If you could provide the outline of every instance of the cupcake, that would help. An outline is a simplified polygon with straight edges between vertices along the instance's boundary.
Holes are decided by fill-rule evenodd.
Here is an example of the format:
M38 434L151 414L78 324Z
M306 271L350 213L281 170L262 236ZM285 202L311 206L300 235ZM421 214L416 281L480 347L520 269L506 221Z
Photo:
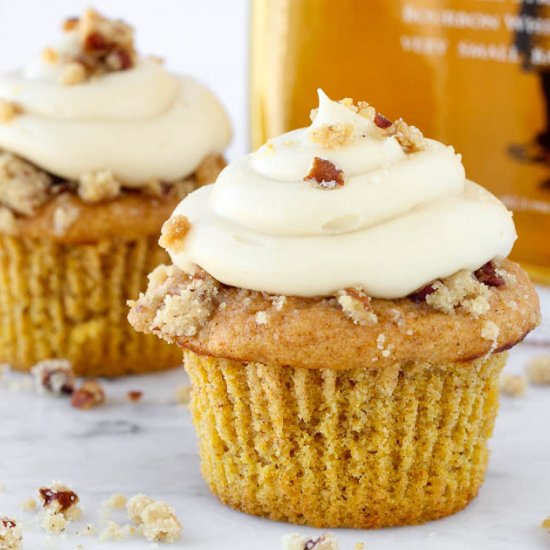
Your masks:
M127 324L126 300L136 297L146 285L146 274L169 258L157 243L161 225L188 191L215 180L225 163L221 154L231 138L227 116L213 93L191 78L168 73L159 60L136 54L132 28L121 21L110 20L89 9L81 17L65 20L59 47L44 49L41 58L23 69L0 75L0 360L24 371L40 360L54 358L70 359L77 374L110 376L163 369L181 364L181 354L176 346L170 346L149 335L138 334Z
M498 409L498 379L508 351L540 322L536 292L522 268L506 259L516 238L511 215L493 195L466 178L460 157L452 148L428 139L401 119L391 122L366 103L334 102L320 92L320 104L310 127L285 134L225 168L214 184L193 192L181 202L163 228L161 243L171 255L172 265L159 267L151 274L148 290L132 306L129 317L134 327L180 345L193 386L191 406L199 440L203 476L214 494L233 508L273 519L314 526L368 528L422 523L457 512L476 496L485 475L489 453L487 445Z

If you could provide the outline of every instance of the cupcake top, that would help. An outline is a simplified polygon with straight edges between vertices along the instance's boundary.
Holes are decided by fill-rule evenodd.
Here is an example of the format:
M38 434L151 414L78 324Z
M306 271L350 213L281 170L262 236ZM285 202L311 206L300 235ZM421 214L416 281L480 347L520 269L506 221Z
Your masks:
M509 254L516 236L510 212L495 197L475 183L466 180L460 156L450 147L423 137L418 129L408 126L401 120L391 123L367 104L332 101L320 90L320 104L310 127L293 131L271 140L257 151L231 164L219 176L216 185L203 188L184 199L173 214L172 221L184 216L190 226L183 240L173 240L166 246L175 265L186 271L197 265L221 282L233 286L276 294L303 296L327 296L347 287L359 287L370 296L391 299L405 296L435 279L449 276L461 270L475 271L490 260L504 258Z
M213 93L190 77L169 73L158 59L139 55L135 50L133 29L124 22L107 19L89 8L81 17L64 21L62 39L57 47L44 49L41 57L23 68L0 75L0 204L21 215L30 215L47 200L53 187L62 182L69 184L85 202L94 202L116 198L123 189L146 189L186 179L194 173L205 159L222 152L230 140L230 125L225 111ZM10 173L13 180L18 179L18 195L8 188Z
M149 289L131 304L129 320L137 330L154 334L198 353L247 362L296 367L341 369L390 367L396 363L433 364L469 361L507 349L521 340L539 321L538 298L524 270L506 258L517 238L510 212L488 191L466 179L460 156L450 147L424 137L420 131L401 120L390 121L365 102L354 105L351 100L333 102L320 91L320 104L310 127L289 132L225 168L215 183L193 192L181 202L163 228L160 244L168 250L174 265L158 267L150 276Z

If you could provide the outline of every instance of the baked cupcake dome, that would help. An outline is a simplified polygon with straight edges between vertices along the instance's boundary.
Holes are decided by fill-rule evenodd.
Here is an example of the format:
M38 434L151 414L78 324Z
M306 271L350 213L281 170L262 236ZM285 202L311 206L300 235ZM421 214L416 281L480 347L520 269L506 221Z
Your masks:
M488 443L498 406L498 377L505 360L505 351L520 341L539 321L538 298L526 274L515 264L504 259L516 238L509 215L498 201L473 184L466 184L460 161L449 148L426 142L419 132L398 121L391 124L367 106L335 104L324 98L312 128L282 136L253 155L224 169L215 186L196 191L181 203L165 226L162 240L176 265L158 268L151 276L148 291L133 305L129 318L136 329L154 333L184 348L185 364L193 383L192 410L198 433L203 476L216 496L239 510L272 518L322 527L376 527L419 523L448 515L464 507L476 495L484 477L488 458ZM368 202L353 201L350 214L338 193L384 194L384 180L406 194L373 210ZM248 216L254 195L243 192L251 180L273 194ZM312 199L312 208L299 219L299 208L291 206L295 188ZM434 157L439 171L417 195L414 190L434 165ZM301 169L306 182L292 180L288 163ZM378 155L387 172L386 176L375 172ZM287 212L287 224L281 228L273 221ZM315 169L316 157L333 165ZM476 241L470 229L486 231ZM445 211L454 223L443 225ZM211 249L223 233L222 246ZM333 201L333 212L322 201ZM381 240L386 250L375 249Z
M89 9L80 19L66 21L64 40L57 49L46 48L40 61L0 77L0 297L0 360L25 371L39 360L56 357L70 359L77 374L110 376L156 370L179 365L182 359L175 349L147 335L136 335L127 324L125 303L145 287L147 273L168 258L157 242L162 223L186 193L215 179L224 164L221 152L230 138L227 117L215 97L196 81L168 73L158 62L139 56L134 49L132 28L121 22L106 19Z

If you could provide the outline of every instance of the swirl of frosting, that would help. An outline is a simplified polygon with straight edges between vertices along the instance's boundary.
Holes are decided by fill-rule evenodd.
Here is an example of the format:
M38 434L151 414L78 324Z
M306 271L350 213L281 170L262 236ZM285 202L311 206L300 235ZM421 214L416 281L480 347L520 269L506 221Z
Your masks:
M170 74L158 62L140 57L131 69L106 74L79 84L70 86L61 84L58 79L63 68L62 63L35 62L23 70L13 71L0 76L0 98L17 104L23 112L8 124L0 124L0 147L21 156L53 174L68 179L77 179L85 172L108 169L128 187L139 187L152 178L175 180L190 175L208 154L222 152L229 142L231 133L228 118L222 106L212 92L190 77ZM76 49L74 33L68 33L65 41L60 47L61 52Z
M431 140L424 140L422 149L413 152L405 151L396 136L381 131L374 121L329 98L320 92L320 106L311 127L290 132L272 140L255 152L229 165L220 175L216 184L197 190L182 201L172 216L186 216L192 226L183 243L168 249L174 263L186 271L198 265L225 284L269 293L302 296L330 295L343 288L360 287L372 297L391 299L405 296L436 279L449 276L462 269L473 271L490 260L507 257L516 237L511 215L500 201L480 186L466 179L460 157L452 148ZM329 161L344 174L344 185L327 188L312 184L306 177L316 156ZM322 127L346 129L347 137L340 146L331 146L312 140L312 132Z

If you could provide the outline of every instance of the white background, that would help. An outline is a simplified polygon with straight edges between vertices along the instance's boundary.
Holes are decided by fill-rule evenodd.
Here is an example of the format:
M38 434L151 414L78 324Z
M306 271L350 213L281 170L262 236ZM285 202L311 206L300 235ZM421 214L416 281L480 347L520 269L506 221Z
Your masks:
M60 24L65 17L79 14L85 7L92 6L108 15L124 19L135 27L138 49L141 53L158 55L166 59L166 66L171 70L192 75L209 86L218 96L230 114L233 125L234 139L227 155L231 159L248 150L248 29L249 0L0 0L0 71L17 67L27 62L42 51L44 47L55 42L60 32Z

